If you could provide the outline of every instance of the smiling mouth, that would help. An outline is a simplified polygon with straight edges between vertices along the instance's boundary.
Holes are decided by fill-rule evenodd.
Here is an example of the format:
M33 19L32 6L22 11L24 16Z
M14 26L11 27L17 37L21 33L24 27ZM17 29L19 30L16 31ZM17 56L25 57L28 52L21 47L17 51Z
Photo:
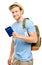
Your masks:
M15 17L17 16L12 16Z

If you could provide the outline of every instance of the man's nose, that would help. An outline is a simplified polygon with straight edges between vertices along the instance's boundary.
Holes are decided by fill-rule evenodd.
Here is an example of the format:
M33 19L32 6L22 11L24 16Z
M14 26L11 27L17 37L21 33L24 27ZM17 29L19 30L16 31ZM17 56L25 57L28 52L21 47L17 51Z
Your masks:
M14 14L15 17L16 13L16 11Z

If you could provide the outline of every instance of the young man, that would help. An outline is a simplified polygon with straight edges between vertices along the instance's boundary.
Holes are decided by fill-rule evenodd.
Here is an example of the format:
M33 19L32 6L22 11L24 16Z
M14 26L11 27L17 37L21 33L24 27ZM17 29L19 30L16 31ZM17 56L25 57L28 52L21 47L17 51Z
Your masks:
M31 45L32 43L36 43L37 41L37 37L34 25L32 21L28 20L26 20L26 26L27 32L30 34L27 36L25 36L23 28L22 29L23 19L24 19L22 15L24 13L24 9L23 8L19 3L16 2L10 6L9 9L11 12L13 17L16 21L16 22L12 24L12 29L14 30L13 35L12 33L13 39L11 45L10 55L8 61L8 65L11 65L11 61L13 53L14 53L14 59L15 57L14 61L14 65L33 65L33 59L31 51Z

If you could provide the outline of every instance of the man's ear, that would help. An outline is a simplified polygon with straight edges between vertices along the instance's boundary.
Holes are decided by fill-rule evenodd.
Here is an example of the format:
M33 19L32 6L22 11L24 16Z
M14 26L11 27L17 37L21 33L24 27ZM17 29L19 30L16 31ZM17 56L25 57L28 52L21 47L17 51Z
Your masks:
M25 11L21 10L21 14L25 13L23 12Z

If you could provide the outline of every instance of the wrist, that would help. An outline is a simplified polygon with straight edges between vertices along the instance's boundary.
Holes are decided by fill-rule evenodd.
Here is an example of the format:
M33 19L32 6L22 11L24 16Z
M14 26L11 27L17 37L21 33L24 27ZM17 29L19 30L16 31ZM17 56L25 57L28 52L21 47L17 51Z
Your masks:
M9 58L10 60L12 57L12 55L10 55Z

